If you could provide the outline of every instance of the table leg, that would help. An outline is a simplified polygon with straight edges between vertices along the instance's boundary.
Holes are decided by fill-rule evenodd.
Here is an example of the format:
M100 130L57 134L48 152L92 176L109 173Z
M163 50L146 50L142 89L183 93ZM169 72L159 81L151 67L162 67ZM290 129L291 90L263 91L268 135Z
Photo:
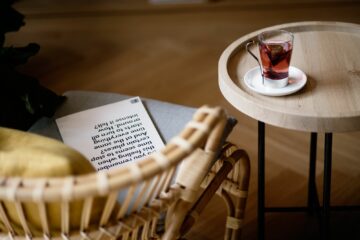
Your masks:
M312 132L311 134L310 143L310 150L309 169L308 190L308 200L307 204L310 215L314 213L316 201L318 201L316 197L317 192L316 191L316 163L317 143L317 133Z
M261 240L265 239L265 124L259 120L258 125L258 239Z
M323 203L321 215L321 233L322 239L329 239L330 233L329 234L330 212L331 180L332 156L332 133L325 133L324 154L324 164L323 187ZM262 240L265 239L265 163L265 124L259 120L258 125L258 239ZM308 209L312 214L315 209L320 209L316 188L316 159L317 137L317 133L311 133L310 154L309 179L308 184Z
M321 230L322 234L322 238L325 239L329 239L330 234L329 233L330 227L329 229L330 213L330 207L331 185L331 179L332 157L332 133L325 133L324 160L324 166L323 193L323 197L322 228Z

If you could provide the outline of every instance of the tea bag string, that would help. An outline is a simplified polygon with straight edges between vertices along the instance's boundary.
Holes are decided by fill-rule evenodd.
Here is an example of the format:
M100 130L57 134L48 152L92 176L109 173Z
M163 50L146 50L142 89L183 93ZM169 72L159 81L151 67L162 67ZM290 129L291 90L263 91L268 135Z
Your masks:
M246 49L249 54L256 60L260 68L260 70L262 78L262 83L264 86L264 75L262 67L260 62L258 58L257 56L256 58L256 55L250 51L250 46L253 44L255 44L255 41L253 40L246 43Z

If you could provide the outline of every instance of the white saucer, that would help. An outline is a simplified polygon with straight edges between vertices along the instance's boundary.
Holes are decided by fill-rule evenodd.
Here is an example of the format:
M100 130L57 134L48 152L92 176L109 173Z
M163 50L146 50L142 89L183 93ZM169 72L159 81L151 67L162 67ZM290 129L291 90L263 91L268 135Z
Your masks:
M263 85L260 67L256 67L249 70L244 76L244 81L247 87L249 87L253 91L259 93L263 95L272 96L282 96L291 94L301 89L305 85L307 81L307 77L304 72L297 68L290 65L289 72L289 82L287 86L280 88L271 88Z

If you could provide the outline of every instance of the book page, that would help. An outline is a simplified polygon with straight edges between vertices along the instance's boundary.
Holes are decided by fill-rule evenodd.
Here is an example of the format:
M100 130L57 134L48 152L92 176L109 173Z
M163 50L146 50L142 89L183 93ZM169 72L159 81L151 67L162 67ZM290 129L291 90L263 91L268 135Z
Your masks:
M151 153L161 149L164 145L162 140L139 97L135 97L115 103L110 104L65 116L56 120L58 127L64 143L74 148L88 158L97 171L105 170L125 165L125 164L140 160Z

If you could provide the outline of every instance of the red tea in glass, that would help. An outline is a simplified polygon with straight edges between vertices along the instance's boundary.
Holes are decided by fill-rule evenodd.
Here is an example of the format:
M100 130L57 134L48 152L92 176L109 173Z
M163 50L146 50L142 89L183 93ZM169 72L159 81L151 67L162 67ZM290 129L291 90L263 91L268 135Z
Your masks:
M278 88L285 87L288 83L289 69L293 46L293 34L284 30L274 30L261 33L258 37L259 43L259 49L262 68L262 72L264 79L264 84L270 87Z
M289 69L293 46L293 41L294 37L292 33L284 30L274 30L270 31L262 32L258 37L258 41L261 63L254 53L250 50L250 46L256 41L251 41L246 44L246 49L251 56L259 63L263 84L266 86L274 88L280 88L285 87L288 83Z
M279 80L288 78L288 72L291 58L292 50L292 42L284 42L273 40L274 41L260 42L259 45L260 57L262 64L264 77L273 80Z

